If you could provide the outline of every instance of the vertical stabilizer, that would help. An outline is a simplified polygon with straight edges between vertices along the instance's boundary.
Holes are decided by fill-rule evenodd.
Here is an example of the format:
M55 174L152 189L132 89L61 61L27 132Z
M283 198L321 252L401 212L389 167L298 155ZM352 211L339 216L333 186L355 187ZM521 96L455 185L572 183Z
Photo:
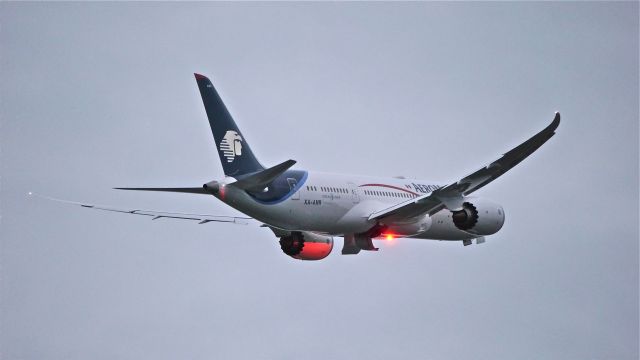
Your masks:
M206 77L196 73L195 76L206 111L212 132L225 175L230 176L236 176L263 170L263 166L256 159L248 143L240 131L214 87L210 80Z

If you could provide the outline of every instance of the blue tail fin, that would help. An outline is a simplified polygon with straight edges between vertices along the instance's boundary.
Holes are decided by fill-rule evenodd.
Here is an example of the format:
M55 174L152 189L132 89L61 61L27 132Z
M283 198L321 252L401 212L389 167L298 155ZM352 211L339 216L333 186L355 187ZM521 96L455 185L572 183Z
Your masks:
M230 176L236 176L256 172L264 169L253 154L249 145L232 118L210 80L206 77L196 73L195 76L206 111L212 132L225 175Z

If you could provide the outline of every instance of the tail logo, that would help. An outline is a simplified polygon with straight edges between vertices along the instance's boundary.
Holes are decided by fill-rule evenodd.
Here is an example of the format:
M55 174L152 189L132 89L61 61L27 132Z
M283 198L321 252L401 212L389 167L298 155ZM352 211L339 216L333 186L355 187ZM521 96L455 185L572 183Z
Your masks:
M233 162L236 156L242 155L242 138L237 132L232 130L228 130L219 145L219 149L223 152L224 157L226 158L228 163Z

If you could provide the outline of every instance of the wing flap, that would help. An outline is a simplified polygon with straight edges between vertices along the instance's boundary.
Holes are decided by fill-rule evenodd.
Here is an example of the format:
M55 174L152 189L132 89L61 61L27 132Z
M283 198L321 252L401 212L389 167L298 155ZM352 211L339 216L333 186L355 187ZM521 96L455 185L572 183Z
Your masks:
M423 209L437 209L434 213L438 211L442 208L442 204L439 200L432 196L433 192L416 198L412 199L371 214L368 219L371 220L383 218L392 219L398 218L401 219L412 218L423 214L430 211L426 211Z

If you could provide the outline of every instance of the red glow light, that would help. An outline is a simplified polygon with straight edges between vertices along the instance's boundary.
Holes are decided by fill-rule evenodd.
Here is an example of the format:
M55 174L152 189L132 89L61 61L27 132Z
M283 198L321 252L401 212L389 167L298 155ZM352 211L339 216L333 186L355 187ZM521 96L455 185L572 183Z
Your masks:
M392 234L388 234L385 236L387 241L390 241L394 239L394 236Z
M221 185L219 189L219 191L220 199L224 201L225 199L225 185Z

